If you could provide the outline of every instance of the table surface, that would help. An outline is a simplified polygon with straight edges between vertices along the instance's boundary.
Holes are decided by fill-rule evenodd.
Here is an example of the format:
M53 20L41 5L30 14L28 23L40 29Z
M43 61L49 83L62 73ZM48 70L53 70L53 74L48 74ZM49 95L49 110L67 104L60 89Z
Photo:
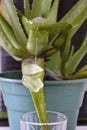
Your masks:
M75 128L77 129L75 130L87 130L87 126L79 126ZM8 127L0 127L0 130L10 130L10 128Z

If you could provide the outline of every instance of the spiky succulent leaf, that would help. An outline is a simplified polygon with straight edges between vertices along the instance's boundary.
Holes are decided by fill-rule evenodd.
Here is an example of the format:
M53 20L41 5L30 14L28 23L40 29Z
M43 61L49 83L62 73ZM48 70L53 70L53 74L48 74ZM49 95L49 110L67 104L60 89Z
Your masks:
M65 77L66 75L65 67L66 65L67 59L69 55L69 53L71 42L71 37L70 32L69 30L67 37L65 46L64 51L62 55L61 64L60 65L60 69L62 77Z
M60 20L62 21L66 21L70 23L73 27L72 32L72 36L73 36L82 24L86 19L87 17L87 0L80 0L71 8L73 9L70 9L68 13Z
M16 58L20 60L21 58L20 59L21 53L18 51L20 50L18 50L10 43L5 34L3 31L2 27L1 26L0 24L0 44L13 58L14 56L16 60Z
M59 21L64 21L69 22L72 26L71 32L70 33L72 39L72 37L76 32L85 20L87 17L87 0L80 0L72 7L73 8L68 11L70 12L66 12L68 13ZM60 68L65 67L62 65L66 63L67 55L68 55L67 51L65 51L63 52L67 54L64 54L62 58L63 58L61 63L62 67ZM53 66L53 64L50 64L50 66ZM51 58L50 61L54 59L52 58ZM53 57L56 59L57 59L57 57ZM67 43L65 43L66 45L67 47ZM61 69L62 71L65 69Z
M13 58L17 60L21 60L25 58L29 58L30 56L30 58L34 56L29 52L25 49L27 48L24 48L21 46L20 45L16 38L10 25L6 22L4 18L0 15L0 44Z
M87 71L87 65L85 65L79 69L78 73L81 72Z
M8 13L12 26L13 29L16 37L19 42L21 45L22 46L26 47L24 46L26 46L27 39L24 32L23 31L22 27L19 21L19 19L17 15L17 12L15 11L17 11L14 5L12 0L9 0L9 3L8 0L5 0L6 8L8 12Z
M20 49L21 47L19 44L19 43L16 38L13 31L11 26L7 23L5 19L0 15L0 24L6 36L11 43L16 49ZM1 30L0 29L0 31L1 31Z
M31 20L32 19L36 17L40 17L41 15L41 6L42 8L41 3L42 3L41 0L34 0L32 4L31 16Z
M81 46L78 51L77 50L73 56L72 54L72 57L67 61L66 68L66 73L69 74L73 74L71 73L75 72L75 70L80 62L83 58L87 51L87 34Z
M71 80L80 79L87 78L87 71L80 71L82 72L77 72L77 73L70 75L68 75L64 78L67 80Z
M50 69L53 70L58 70L59 74L60 72L60 66L61 60L61 56L59 51L56 52L58 53L56 53L49 58L53 58L54 59L50 61L49 59L46 64L48 66L50 66ZM52 64L54 65L52 67L51 64ZM56 63L54 64L52 63ZM55 57L56 57L56 58L55 59Z
M72 57L74 53L74 49L75 47L76 46L72 45L69 53L68 60L69 61Z
M0 0L0 12L7 22L11 25L11 22L6 9L5 4L5 0Z
M52 0L42 0L42 17L47 18L47 17L49 13L51 8Z
M47 17L48 20L52 22L56 22L57 20L58 8L59 4L59 0L54 0L54 2L51 8L48 16Z
M31 13L30 4L29 0L24 0L24 13L26 18L31 19Z

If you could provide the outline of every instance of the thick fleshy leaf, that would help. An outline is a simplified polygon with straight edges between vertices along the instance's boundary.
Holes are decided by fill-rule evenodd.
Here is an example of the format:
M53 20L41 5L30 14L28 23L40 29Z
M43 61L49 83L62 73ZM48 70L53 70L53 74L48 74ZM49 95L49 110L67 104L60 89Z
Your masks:
M61 56L59 51L53 55L52 55L52 60L48 60L47 63L46 62L47 66L50 66L50 69L52 69L54 71L54 70L58 70L58 72L60 71ZM53 63L55 63L54 65ZM56 57L56 58L55 57ZM52 64L53 64L53 65ZM52 66L51 65L52 65Z
M6 8L8 12L9 17L14 31L15 35L17 39L21 45L22 46L26 47L24 46L26 46L27 39L24 32L23 31L22 27L19 21L19 19L17 15L16 9L14 5L12 0L9 0L9 3L8 0L5 0Z
M24 0L24 13L26 18L30 19L31 17L30 3L29 0Z
M43 78L44 72L43 68L38 65L36 61L36 64L35 61L30 61L32 62L28 61L24 61L22 64L22 71L23 75L22 80L23 84L31 91L34 92L38 92L43 86ZM38 61L41 62L42 61L43 62L42 58L41 60Z
M71 37L70 35L71 39L72 37L76 32L85 20L87 17L87 0L79 0L73 7L68 13L67 11L67 13L60 21L60 22L64 21L69 22L72 26L72 28L70 33ZM63 75L65 72L65 66L68 54L70 53L68 53L69 51L69 47L71 43L67 40L67 43L65 43L66 47L65 46L66 50L65 48L64 51L61 64L61 69ZM52 55L51 60L54 60L54 58L57 59L57 55L56 57L54 57ZM52 65L52 61L50 65L51 67L54 66L54 62Z
M65 69L67 60L69 53L71 42L71 36L69 31L68 33L65 46L64 51L62 55L61 64L60 65L60 69L62 77L65 77L66 75L66 70Z
M31 13L31 19L32 19L36 17L40 17L41 15L41 1L43 0L33 0Z
M43 31L39 30L41 31L35 30L36 31L30 30L27 44L27 50L32 54L36 55L36 56L44 52L46 49L48 45L49 32L47 31Z
M42 17L47 18L48 14L49 14L52 2L52 0L42 0Z
M11 22L6 9L5 4L5 0L0 0L0 12L5 19L8 23L9 24L11 25Z
M59 4L59 0L54 0L52 7L51 7L49 15L47 17L48 20L52 22L56 22L57 20L58 8Z
M36 92L31 92L32 97L34 104L34 105L36 109L39 121L39 122L44 123L48 123L48 119L46 111L46 106L44 94L44 90L42 87L39 92L35 93ZM48 125L43 126L45 125L43 125L41 126L42 130L49 130L49 129ZM42 113L43 113L43 114L42 115Z
M68 74L72 74L75 70L82 59L87 52L87 34L81 46L77 52L74 53L76 54L73 54L71 58L67 61L66 68L66 73Z
M22 21L23 27L24 27L27 34L28 35L30 30L44 30L49 31L49 37L50 41L54 36L55 38L55 35L64 31L65 31L65 29L73 27L68 23L66 22L60 22L52 23L46 19L44 19L41 17L36 18L32 20L28 20L25 16L22 16Z
M0 14L0 23L3 30L6 36L11 43L15 48L20 49L21 47L19 44L19 43L16 38L12 29L12 28Z
M44 64L44 60L40 58L35 61L35 59L28 60L28 59L23 61L22 66L22 71L23 75L22 80L23 84L29 89L32 96L32 97L34 104L35 107L37 112L38 117L40 122L46 122L44 123L48 122L46 110L46 105L44 95L43 87L44 83L43 85L44 73L45 75L43 68ZM42 126L42 129L49 130L47 124L46 126ZM38 68L34 70L33 70L34 68ZM26 72L27 70L29 73L29 74Z
M71 8L73 9L69 9L71 10L61 19L61 21L65 21L71 23L69 24L73 25L73 28L71 32L72 32L72 36L73 36L82 24L86 19L87 17L87 0L80 0Z
M18 52L17 49L12 45L11 44L8 40L4 33L2 28L0 24L0 44L4 50L8 52L13 58L14 56L16 60L17 57L17 60L21 60L20 56L18 55L22 55L21 54L18 49Z
M33 57L32 54L31 55L28 51L21 48L16 49L18 48L14 48L16 47L12 45L14 44L10 43L13 41L9 41L3 30L1 26L1 23L0 25L0 44L4 50L5 49L15 60L21 60L26 58L30 58L28 57L32 58ZM10 38L10 37L9 36L9 38ZM12 38L12 37L11 36L11 38ZM15 41L14 40L14 42L15 42Z

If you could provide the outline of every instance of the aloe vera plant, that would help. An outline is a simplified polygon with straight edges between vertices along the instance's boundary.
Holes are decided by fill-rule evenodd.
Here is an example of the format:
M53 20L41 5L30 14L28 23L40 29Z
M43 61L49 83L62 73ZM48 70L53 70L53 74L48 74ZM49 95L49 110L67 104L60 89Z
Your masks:
M86 65L76 72L75 70L87 51L87 34L85 37L81 46L78 51L74 53L74 48L71 44L71 40L74 35L79 28L86 19L87 17L87 0L79 0L69 12L59 21L57 21L57 17L59 2L59 0L54 0L52 3L52 0L33 0L33 2L31 6L29 0L24 0L24 14L21 13L15 6L12 0L0 0L0 45L16 60L21 60L22 64L22 81L25 87L27 87L31 93L32 97L38 116L40 122L47 122L46 105L44 95L44 83L43 83L45 75L45 71L49 71L56 79L67 79L65 80L72 79L83 78L87 77L87 65ZM63 53L60 52L63 47ZM45 129L48 129L47 125Z

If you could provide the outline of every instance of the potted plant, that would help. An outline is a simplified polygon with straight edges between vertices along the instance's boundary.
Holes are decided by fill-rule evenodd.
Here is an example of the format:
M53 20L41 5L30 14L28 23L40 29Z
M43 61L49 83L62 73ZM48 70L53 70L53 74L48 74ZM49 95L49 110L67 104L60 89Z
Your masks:
M24 14L21 13L14 5L12 0L6 1L8 0L1 0L0 3L0 45L16 60L22 62L22 83L28 88L27 90L24 86L22 91L20 86L17 89L17 95L21 95L23 94L25 99L27 100L23 100L22 97L19 99L19 103L15 105L17 109L18 105L22 108L19 114L30 110L34 110L34 108L30 98L29 99L29 94L28 90L29 90L33 100L35 108L37 112L40 122L46 122L47 120L46 109L46 105L44 97L44 83L45 77L49 79L50 76L52 81L46 81L45 94L47 105L47 109L55 110L64 112L68 116L69 120L69 124L68 129L74 130L75 128L77 118L78 114L78 109L81 105L82 99L84 95L86 88L85 84L86 80L87 74L86 69L87 69L87 65L83 66L80 70L76 71L78 65L86 53L87 49L86 50L87 42L87 37L86 35L81 46L78 51L74 52L74 48L71 44L71 40L73 36L82 24L87 18L87 0L79 0L76 4L60 21L56 22L58 10L59 0L54 0L53 2L49 0L33 0L33 4L32 2L30 6L30 2L28 0L24 0ZM6 107L8 103L10 105L7 110L8 112L10 125L15 124L15 117L20 116L18 115L19 107L16 111L15 114L11 113L14 109L14 102L18 102L15 96L14 101L8 100L13 98L6 93L14 93L15 90L13 88L12 80L10 80L11 85L8 88L8 80L9 74L6 74L6 78L1 78L5 75L1 74L2 77L0 78L1 82L4 99ZM18 130L19 128L18 124L10 128ZM21 80L15 80L16 85L21 84ZM18 72L14 74L14 78L20 76ZM56 98L52 94L60 96ZM7 81L4 86L4 79ZM66 102L70 105L67 108ZM70 101L74 98L74 103ZM80 101L76 102L75 101L80 98ZM19 118L16 118L16 119L18 123ZM13 73L9 76L12 77ZM74 93L73 97L71 93ZM12 118L13 116L13 121L11 122ZM18 125L18 128L14 127ZM72 90L73 83L74 86ZM14 90L12 92L11 88ZM68 114L72 112L71 115ZM72 116L74 114L74 119ZM75 111L72 110L75 108ZM24 104L26 101L26 105ZM77 89L80 88L80 90ZM71 95L71 97L68 96ZM51 104L50 102L51 99ZM72 103L72 108L71 106ZM27 111L26 109L27 106ZM72 119L73 118L73 122Z

